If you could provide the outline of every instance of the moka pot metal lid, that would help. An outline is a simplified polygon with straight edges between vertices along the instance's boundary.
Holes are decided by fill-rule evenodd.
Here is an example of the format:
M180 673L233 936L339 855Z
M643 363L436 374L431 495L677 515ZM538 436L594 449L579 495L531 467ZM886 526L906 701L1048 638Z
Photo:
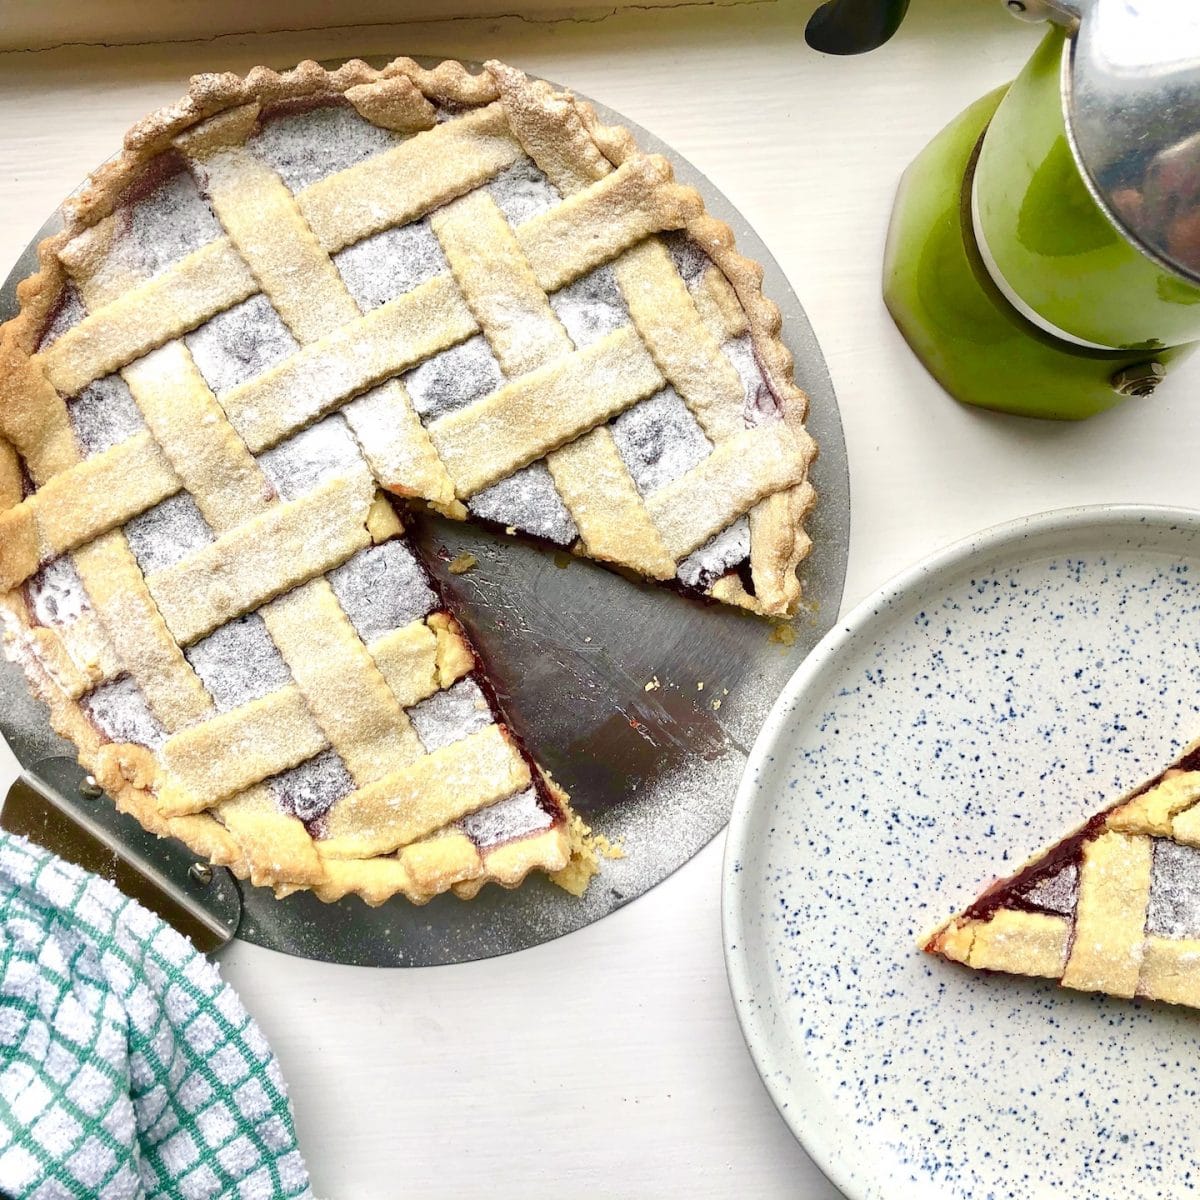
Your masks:
M1161 265L1193 283L1200 283L1200 4L1182 0L1009 0L1008 9L1027 19L1045 19L1066 26L1071 33L1063 53L1062 92L1068 137L1082 174L1097 202L1132 243Z

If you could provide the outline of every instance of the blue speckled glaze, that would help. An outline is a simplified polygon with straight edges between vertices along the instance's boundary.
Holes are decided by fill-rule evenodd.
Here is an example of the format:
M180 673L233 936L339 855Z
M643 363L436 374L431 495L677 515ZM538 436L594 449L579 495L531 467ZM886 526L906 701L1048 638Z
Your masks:
M731 821L725 871L725 938L731 983L750 1050L781 1111L819 1164L855 1200L1014 1200L1068 1196L1075 1200L1168 1200L1200 1194L1200 1014L1175 1007L1067 992L1047 982L977 973L922 955L916 938L1120 791L1151 774L1200 733L1200 514L1160 509L1105 508L1047 514L982 534L907 573L839 623L792 680L759 738Z

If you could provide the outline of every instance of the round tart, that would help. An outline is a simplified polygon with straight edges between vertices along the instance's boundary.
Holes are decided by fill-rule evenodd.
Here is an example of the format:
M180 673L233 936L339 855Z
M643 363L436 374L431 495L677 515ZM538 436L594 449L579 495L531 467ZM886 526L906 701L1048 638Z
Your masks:
M403 529L420 506L556 544L614 567L764 615L789 616L798 605L814 446L761 274L660 157L643 155L624 130L602 126L588 106L495 62L476 75L451 61L429 71L401 58L379 71L353 60L332 73L309 61L288 72L197 76L181 102L148 117L66 208L66 230L40 246L40 271L20 287L21 314L0 331L0 589L9 649L101 785L148 828L281 893L311 887L321 898L472 895L488 880L512 887L537 867L576 887L588 874L566 800L507 726L484 669Z

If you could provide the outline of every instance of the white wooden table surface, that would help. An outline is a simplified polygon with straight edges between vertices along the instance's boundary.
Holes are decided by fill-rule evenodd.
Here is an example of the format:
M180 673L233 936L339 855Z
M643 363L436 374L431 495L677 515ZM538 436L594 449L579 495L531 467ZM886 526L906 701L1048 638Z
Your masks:
M984 0L917 0L900 37L873 56L826 60L806 50L801 30L812 5L767 2L733 8L701 4L573 22L503 18L232 37L122 48L84 47L0 54L0 262L12 261L52 208L145 110L176 98L190 72L386 51L502 58L600 99L658 134L703 170L747 216L788 273L822 341L840 401L851 462L853 531L845 603L851 604L912 560L978 528L1036 510L1101 500L1196 503L1197 424L1189 412L1200 374L1184 367L1154 396L1078 426L1025 422L964 409L947 400L907 350L881 305L879 277L884 235L896 178L922 145L968 102L1016 72L1039 36ZM569 1184L587 1196L744 1195L822 1200L835 1196L771 1107L742 1042L725 982L719 923L720 838L676 875L618 914L560 941L496 961L417 971L377 971L306 962L238 943L223 956L225 972L263 1027L282 1061L317 1195L344 1197L548 1196ZM0 784L15 770L6 753Z

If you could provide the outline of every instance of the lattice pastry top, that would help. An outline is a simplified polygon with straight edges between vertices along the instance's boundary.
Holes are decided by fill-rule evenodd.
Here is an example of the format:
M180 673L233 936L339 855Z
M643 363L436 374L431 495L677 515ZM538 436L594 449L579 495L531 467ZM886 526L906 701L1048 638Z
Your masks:
M1130 998L1138 996L1200 1008L1200 745L1194 745L1164 773L1105 808L1010 878L988 888L971 906L936 930L924 944L927 950L975 968L1057 979L1066 987Z
M454 62L427 71L402 58L380 71L359 63L194 78L188 96L132 129L124 148L68 207L65 232L40 246L41 271L20 287L21 314L0 333L0 586L10 647L102 783L146 825L281 891L310 886L322 896L473 893L489 878L512 886L532 867L563 868L569 853L565 796L546 781L502 722L467 641L404 537L397 497L558 543L599 560L766 614L789 615L797 605L813 446L761 274L658 157L641 154L626 131L600 126L590 108L495 62L475 76Z

